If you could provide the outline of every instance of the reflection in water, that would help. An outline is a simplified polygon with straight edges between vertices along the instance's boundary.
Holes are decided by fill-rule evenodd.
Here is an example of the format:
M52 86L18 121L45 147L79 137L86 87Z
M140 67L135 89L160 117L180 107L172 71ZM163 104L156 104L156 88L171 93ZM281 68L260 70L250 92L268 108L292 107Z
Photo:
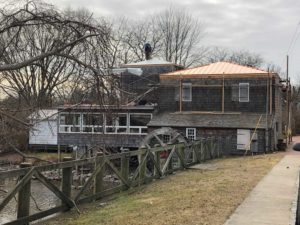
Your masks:
M30 202L30 214L38 212L41 210L45 210L51 208L60 204L60 200L46 187L38 181L36 180L32 180L31 189L31 197L32 195ZM17 202L17 193L15 197L15 198L12 199L1 212L0 215L0 224L6 223L15 219L16 219L16 215L17 211L16 212ZM16 181L17 180L10 180L6 179L2 185L1 189L9 192L10 191L15 187ZM7 194L1 191L0 194L0 201L2 201Z
M37 180L31 180L31 188L30 211L31 215L38 212L46 210L52 208L61 204L61 200L51 191L45 186ZM12 199L0 213L0 224L6 223L16 219L17 215L17 195ZM71 194L73 199L77 195L80 189L91 175L91 169L88 170L89 173L78 173L73 171L73 186ZM119 186L121 182L114 173L111 169L106 168L104 172L103 183L103 188L107 189ZM7 193L0 191L0 202L4 199L11 190L16 186L17 180L5 179L5 181L1 180L0 189L5 190ZM83 196L91 195L93 192L93 186L91 185L83 192ZM130 166L130 173L132 177L137 167L137 166ZM59 187L61 182L57 181L51 180L51 183ZM50 175L55 178L55 173ZM55 216L54 214L49 217ZM44 220L45 218L41 219Z

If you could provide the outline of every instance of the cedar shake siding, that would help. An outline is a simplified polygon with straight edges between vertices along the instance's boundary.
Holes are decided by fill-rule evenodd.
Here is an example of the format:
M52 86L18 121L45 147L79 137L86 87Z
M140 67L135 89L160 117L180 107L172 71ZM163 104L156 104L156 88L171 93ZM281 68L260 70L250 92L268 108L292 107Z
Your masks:
M236 112L259 113L266 113L267 97L266 98L267 88L267 79L262 78L256 79L247 79L238 78L234 79L226 79L224 82L224 112ZM222 111L222 87L223 79L217 79L205 80L199 79L182 79L182 83L192 83L192 101L182 101L182 111L214 111L218 112ZM159 91L160 95L159 102L159 108L160 112L174 112L179 111L179 90L180 84L178 79L166 79L161 81ZM239 83L249 83L249 102L239 102ZM196 87L202 85L219 85L219 87ZM273 101L272 107L275 111L275 94L272 99ZM275 90L273 86L273 94Z

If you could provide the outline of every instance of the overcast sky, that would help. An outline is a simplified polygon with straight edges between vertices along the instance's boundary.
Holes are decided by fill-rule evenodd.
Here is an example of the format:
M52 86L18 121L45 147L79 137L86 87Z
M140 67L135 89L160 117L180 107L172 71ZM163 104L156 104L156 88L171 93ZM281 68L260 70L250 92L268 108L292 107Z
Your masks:
M181 7L184 7L191 11L204 25L206 33L203 43L208 46L220 46L235 49L242 49L261 54L267 61L271 61L280 66L285 70L286 66L286 56L292 38L300 20L300 0L183 0L174 0L170 1L154 0L48 0L47 2L51 3L62 9L69 7L74 9L85 7L98 16L126 16L132 18L136 18L165 9L171 4ZM298 28L299 35L297 40L290 50L290 74L294 80L300 80L300 25Z

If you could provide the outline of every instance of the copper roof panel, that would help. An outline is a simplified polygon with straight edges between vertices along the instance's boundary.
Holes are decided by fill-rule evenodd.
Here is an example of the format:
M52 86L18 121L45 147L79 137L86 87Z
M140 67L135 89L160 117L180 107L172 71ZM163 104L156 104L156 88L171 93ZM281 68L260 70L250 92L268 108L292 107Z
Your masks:
M163 74L161 75L218 75L225 74L223 75L229 74L233 75L234 74L268 74L268 72L266 71L255 68L252 67L239 65L234 63L226 62L217 62L211 64L194 68L189 69L181 70L175 72Z

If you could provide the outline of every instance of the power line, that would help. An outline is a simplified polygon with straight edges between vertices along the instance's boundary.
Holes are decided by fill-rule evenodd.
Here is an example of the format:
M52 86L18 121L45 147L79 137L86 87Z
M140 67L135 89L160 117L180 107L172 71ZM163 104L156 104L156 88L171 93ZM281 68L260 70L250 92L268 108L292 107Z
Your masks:
M298 34L294 42L293 48L292 48L290 52L293 53L294 50L298 39L300 35L300 32L298 32Z
M294 32L288 48L287 53L288 54L293 47L294 47L296 42L299 37L300 31L298 34L299 27L300 25L300 21L299 21Z
M287 49L286 54L287 55L293 50L298 39L300 35L299 26L300 28L300 21L298 22L293 34ZM284 66L286 60L286 56L284 56L280 64L280 66Z

